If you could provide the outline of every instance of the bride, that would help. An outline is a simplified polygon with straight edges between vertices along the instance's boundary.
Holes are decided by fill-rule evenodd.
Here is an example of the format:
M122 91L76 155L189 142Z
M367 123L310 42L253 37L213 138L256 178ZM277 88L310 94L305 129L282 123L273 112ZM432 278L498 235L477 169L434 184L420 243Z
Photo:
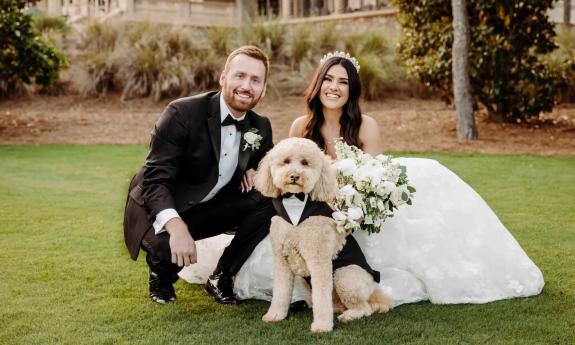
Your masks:
M380 286L392 294L395 306L425 300L440 304L459 303L484 303L497 300L536 295L541 292L544 282L541 272L481 197L459 177L435 160L416 158L397 158L406 167L410 184L417 189L412 206L404 205L395 211L394 217L388 218L379 233L370 235L360 230L352 234L361 247L371 267L380 272ZM373 155L381 153L381 140L376 120L361 113L359 103L361 88L358 71L360 67L356 59L347 54L335 52L324 57L307 91L306 98L308 115L297 118L292 124L289 135L310 138L335 159L334 139L342 137L348 144L352 144ZM236 276L234 283L234 291L238 298L271 300L272 286L272 250L269 237L261 242ZM197 242L198 263L185 268L179 273L182 278L192 283L203 283L212 271L222 251L231 239L231 235L221 235ZM295 283L293 301L307 299L309 293L300 280Z

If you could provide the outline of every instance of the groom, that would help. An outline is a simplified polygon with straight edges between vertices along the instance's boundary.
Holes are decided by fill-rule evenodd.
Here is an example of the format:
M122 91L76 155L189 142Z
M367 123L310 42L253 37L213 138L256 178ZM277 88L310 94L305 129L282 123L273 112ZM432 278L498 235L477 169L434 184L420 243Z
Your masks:
M236 304L237 300L233 294L233 278L256 246L269 232L270 219L275 213L271 201L252 188L250 169L256 169L259 162L272 146L272 129L268 119L250 111L265 94L269 62L267 56L257 47L243 46L229 54L219 81L222 92L212 92L175 100L168 105L153 129L149 152L144 165L131 182L125 210L124 223L125 241L132 258L137 259L141 247L146 253L146 260L149 267L149 293L152 300L161 304L175 300L176 296L173 285L181 268L197 262L195 241L234 229L236 234L222 255L213 274L208 279L205 288L219 303Z

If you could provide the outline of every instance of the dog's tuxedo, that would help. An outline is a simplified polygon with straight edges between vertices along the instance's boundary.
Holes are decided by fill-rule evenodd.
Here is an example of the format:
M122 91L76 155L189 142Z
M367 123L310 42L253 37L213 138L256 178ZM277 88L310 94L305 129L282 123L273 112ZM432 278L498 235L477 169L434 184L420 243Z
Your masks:
M144 165L131 181L125 210L124 223L125 241L132 258L136 260L141 245L148 253L160 246L151 242L168 237L166 233L155 235L152 225L157 214L164 209L175 209L188 226L193 238L197 240L222 233L236 227L236 236L222 257L232 266L229 270L237 272L258 242L266 236L269 229L269 220L273 214L271 203L255 190L245 193L240 192L241 179L246 170L257 168L259 162L273 145L271 125L268 119L248 110L245 117L245 130L256 130L261 137L260 147L256 149L245 147L243 137L240 142L237 167L230 181L209 201L202 202L218 182L222 126L220 110L220 92L212 92L179 99L168 105L153 129L149 152ZM266 211L252 213L263 202L269 204ZM163 258L146 258L153 271L155 263ZM178 267L172 267L177 273Z
M307 194L302 202L294 196L287 198L279 197L272 200L275 209L278 216L282 218L287 222L295 226L301 223L311 216L322 216L330 218L334 212L327 202L311 201ZM369 265L362 251L354 237L350 235L347 236L345 245L332 262L334 271L339 268L351 265L355 265L359 266L368 272L373 277L374 281L379 283L380 279L380 272L372 269ZM310 283L309 277L305 279Z

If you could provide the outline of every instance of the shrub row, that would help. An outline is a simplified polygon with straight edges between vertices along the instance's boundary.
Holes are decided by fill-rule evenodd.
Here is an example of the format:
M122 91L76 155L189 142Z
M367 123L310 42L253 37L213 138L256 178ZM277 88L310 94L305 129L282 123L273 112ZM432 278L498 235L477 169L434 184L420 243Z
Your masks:
M361 65L360 73L364 87L365 99L380 99L390 92L413 92L418 89L407 80L407 76L395 61L395 48L398 33L376 31L362 35L347 34L333 25L312 26L308 25L289 26L276 24L251 26L241 29L221 28L200 29L165 26L150 23L120 24L92 22L84 28L79 41L80 54L73 59L74 66L73 85L85 95L101 95L111 91L120 91L124 99L150 96L157 100L167 97L176 97L200 91L217 88L219 75L229 52L242 44L253 44L263 49L271 59L269 91L276 94L302 94L311 78L321 57L330 50L345 50L357 57Z

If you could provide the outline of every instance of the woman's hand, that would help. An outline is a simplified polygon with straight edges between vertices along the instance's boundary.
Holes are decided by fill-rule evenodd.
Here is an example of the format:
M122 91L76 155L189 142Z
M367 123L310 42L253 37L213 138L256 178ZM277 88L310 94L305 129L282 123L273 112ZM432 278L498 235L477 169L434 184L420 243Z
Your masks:
M253 176L256 172L252 169L248 169L244 174L242 178L241 184L241 188L242 192L248 192L252 190L254 185L253 182Z

